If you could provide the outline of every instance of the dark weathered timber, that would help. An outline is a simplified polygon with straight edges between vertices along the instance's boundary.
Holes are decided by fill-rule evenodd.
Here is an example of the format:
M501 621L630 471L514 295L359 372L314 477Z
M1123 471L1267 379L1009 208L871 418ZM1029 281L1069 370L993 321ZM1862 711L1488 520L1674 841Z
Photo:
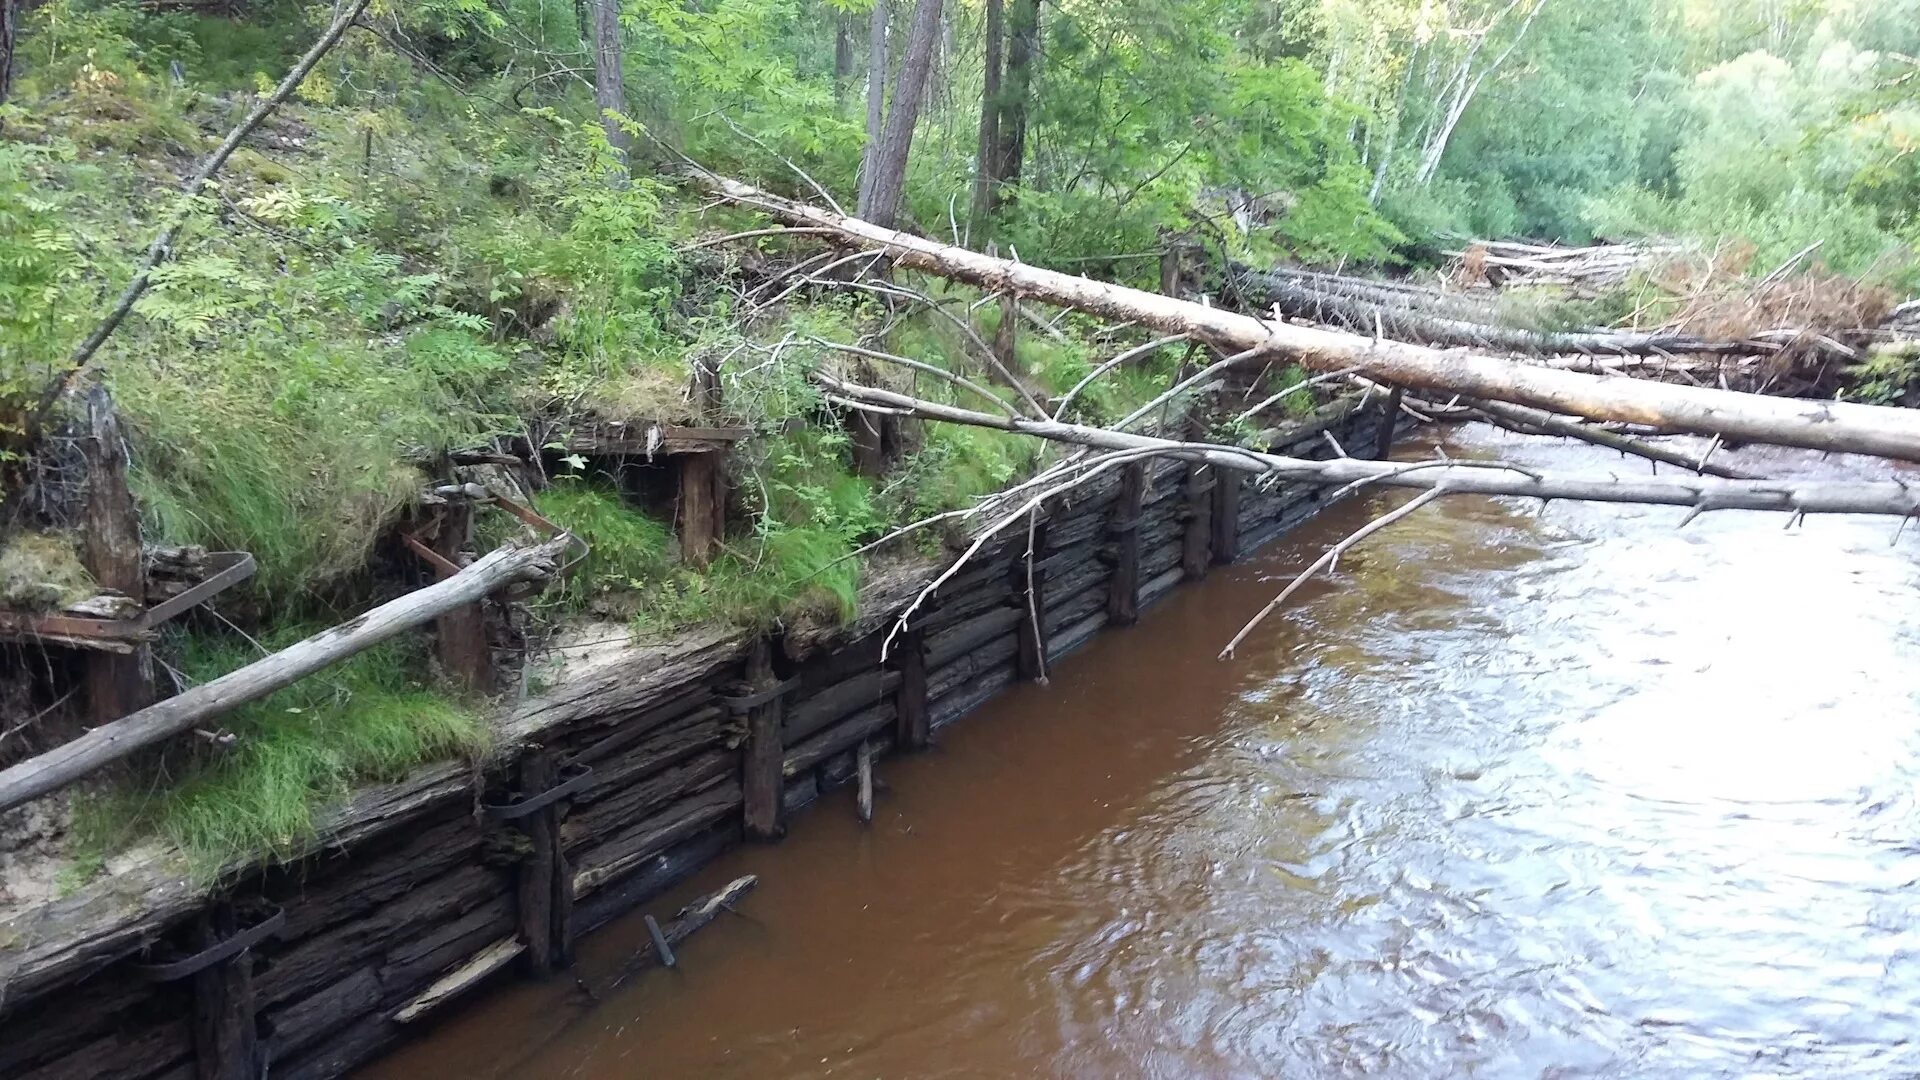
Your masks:
M784 707L780 698L776 695L772 700L751 707L746 714L746 737L742 757L743 824L747 837L757 840L774 840L784 835L781 762L784 755L783 726ZM747 686L751 692L762 693L772 690L779 682L773 668L774 644L763 635L750 648L746 669Z
M1216 470L1215 487L1210 505L1211 534L1210 538L1212 563L1216 565L1230 564L1239 558L1239 523L1243 473L1231 470Z
M194 973L192 980L194 1003L193 1029L197 1080L254 1080L261 1070L252 977L254 958L248 950ZM195 944L198 949L211 949L241 930L233 904L222 901L200 917Z
M1051 640L1054 650L1053 659L1057 660L1090 641L1108 622L1105 611L1096 611L1075 622L1063 625Z
M900 680L895 690L896 743L907 750L924 750L930 744L930 732L927 687L927 663L925 643L922 631L916 627L909 627L895 641L889 661L899 673Z
M1143 586L1141 592L1141 606L1148 607L1163 597L1180 583L1185 575L1184 567L1175 566L1150 578Z
M293 944L291 948L272 957L272 963L256 978L255 993L262 1005L271 1006L301 998L366 964L416 941L481 906L495 901L504 913L513 888L509 876L492 867L469 865L416 887L370 913Z
M873 748L870 741L862 740L856 750L856 766L858 783L857 800L857 812L861 823L871 823L873 816L874 783L873 770Z
M678 803L665 812L648 818L614 835L580 855L574 881L575 897L584 897L611 882L640 869L651 859L677 843L693 836L709 825L737 811L743 802L739 782L728 779Z
M626 824L668 809L676 802L739 774L740 755L721 746L693 756L641 779L574 813L561 828L562 849L571 850L617 831Z
M741 841L741 829L738 820L722 820L672 845L645 862L644 867L608 885L581 902L576 915L576 926L579 933L589 933L677 885L724 851Z
M784 744L792 745L856 710L873 704L889 696L899 685L901 677L897 671L875 668L822 690L787 709L784 727Z
M484 600L450 610L435 621L436 654L443 670L452 678L468 688L483 694L492 692L494 685L493 655L487 639ZM453 499L444 507L433 549L441 556L458 564L461 552L471 540L472 504L465 499Z
M784 776L797 776L887 727L895 719L893 705L890 701L880 703L859 712L789 750L783 764Z
M520 959L526 972L536 978L549 975L555 966L552 946L554 861L560 847L554 808L549 805L518 820L517 824L527 839L528 853L517 869L516 893L519 938L525 947ZM519 768L519 785L522 796L534 796L552 786L558 774L551 753L538 747L523 755Z
M285 1061L354 1020L378 1008L384 997L376 970L371 966L358 969L324 988L281 1009L268 1011L265 1016L272 1033L265 1042L270 1061Z
M1190 466L1184 485L1184 528L1180 563L1187 577L1196 580L1204 577L1212 563L1212 522L1211 505L1216 488L1214 470L1208 466Z
M673 949L688 940L692 934L709 924L743 898L757 885L757 875L744 875L686 905L663 926L650 914L645 916L652 948L639 953L597 994L603 994L618 987L635 975L657 964L669 967L676 965Z
M1113 506L1109 530L1113 538L1114 564L1108 587L1107 613L1111 623L1120 626L1132 626L1138 619L1138 594L1140 578L1140 527L1146 483L1145 466L1138 461L1124 466L1121 473L1119 494Z
M1394 426L1402 406L1404 391L1403 387L1395 386L1389 393L1384 409L1384 419L1379 425L1372 452L1374 459L1385 459L1390 455L1394 438Z
M935 634L929 634L926 641L926 665L930 671L940 668L957 658L976 649L983 643L1007 633L1023 616L1019 610L1011 606L1001 606Z
M721 455L714 452L675 457L679 470L678 523L682 556L692 566L704 566L712 557L724 530L725 506L725 470Z
M85 533L86 565L100 589L120 592L142 606L146 599L144 560L138 511L128 484L126 445L112 401L104 385L95 382L86 394L87 437L80 441L88 472ZM85 661L91 724L102 725L145 708L154 698L151 645L137 643L129 653L90 650Z
M577 807L591 806L605 799L614 798L641 780L704 752L722 747L727 736L723 709L716 705L708 705L655 729L649 736L616 757L603 757L595 768L591 783L572 800Z

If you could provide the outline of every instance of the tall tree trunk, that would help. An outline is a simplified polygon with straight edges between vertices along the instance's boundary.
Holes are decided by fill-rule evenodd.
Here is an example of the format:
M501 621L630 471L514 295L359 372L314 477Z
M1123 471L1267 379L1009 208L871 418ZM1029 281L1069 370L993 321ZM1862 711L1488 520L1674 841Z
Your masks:
M624 126L608 113L623 117L627 115L618 0L593 0L593 40L595 91L594 96L608 143L620 157L623 166L631 168L632 139Z
M897 219L915 126L924 96L940 22L943 0L917 0L900 70L880 140L871 157L872 183L863 186L862 216L873 223L891 227Z
M1486 78L1500 69L1526 36L1535 18L1546 4L1546 0L1535 0L1515 35L1498 57L1486 68L1460 87L1448 107L1441 123L1428 144L1416 177L1417 182L1423 186L1429 184L1436 174L1452 134ZM1478 42L1459 70L1463 79L1479 46ZM1487 33L1492 33L1490 24Z
M16 35L16 0L0 0L0 104L4 104L10 96L12 72Z
M889 77L888 40L888 10L891 0L874 0L869 20L865 141L860 169L857 202L861 215L865 216L871 202L871 190L875 173L875 159L881 141L885 112L886 89Z
M992 207L996 175L1004 35L1004 0L986 0L985 9L983 93L981 107L972 208L972 218L976 225L983 223Z
M844 113L853 67L853 53L851 33L852 20L846 13L836 13L835 18L835 42L833 83L836 113Z
M1008 21L1008 44L998 123L999 146L994 180L996 203L1004 201L1007 187L1018 183L1023 173L1028 112L1032 93L1034 62L1038 52L1040 29L1040 6L1038 0L1014 0Z

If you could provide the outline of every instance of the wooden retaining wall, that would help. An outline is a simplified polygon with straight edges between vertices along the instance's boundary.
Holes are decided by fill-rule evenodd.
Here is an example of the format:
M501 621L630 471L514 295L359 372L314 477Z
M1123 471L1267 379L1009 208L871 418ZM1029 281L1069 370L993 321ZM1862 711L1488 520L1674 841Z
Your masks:
M1030 573L1027 529L1014 529L938 592L881 659L889 625L872 616L854 640L791 658L777 643L715 634L670 652L627 656L581 673L516 711L508 725L515 751L478 776L461 766L435 766L402 783L363 792L341 812L327 849L292 865L244 874L215 900L157 867L117 876L57 905L0 945L14 953L0 988L0 1077L120 1080L271 1076L288 1080L335 1076L375 1056L446 1002L510 969L537 975L566 965L573 941L656 896L744 837L777 838L788 816L853 778L862 741L877 755L914 748L1021 678L1034 679L1109 624L1125 625L1180 582L1251 552L1318 511L1324 490L1164 462L1133 467L1052 507L1035 523ZM1319 458L1335 452L1324 431L1356 457L1377 451L1384 410L1336 408L1288 432L1275 451ZM249 949L175 978L150 966L216 947L278 909L278 930ZM567 796L515 817L514 795L533 796L563 784Z

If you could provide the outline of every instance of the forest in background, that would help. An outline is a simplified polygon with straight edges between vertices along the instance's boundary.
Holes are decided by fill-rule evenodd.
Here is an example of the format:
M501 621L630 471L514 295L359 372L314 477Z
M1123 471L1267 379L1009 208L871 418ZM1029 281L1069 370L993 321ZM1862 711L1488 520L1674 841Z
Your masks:
M368 568L377 540L417 502L440 454L597 420L700 420L687 387L696 366L722 370L727 417L755 433L738 462L736 530L712 565L688 566L666 525L626 504L605 477L564 455L535 505L593 543L593 559L550 604L552 616L613 618L650 633L713 619L763 625L805 612L845 618L857 598L857 548L891 524L967 505L1031 470L1039 449L966 428L929 427L882 463L863 462L805 374L876 349L980 377L982 344L1008 355L1007 388L1057 400L1115 351L1143 340L1079 316L1024 328L989 296L907 274L893 280L933 303L902 308L886 296L801 286L791 268L826 263L797 237L764 236L744 252L707 241L764 222L678 182L685 163L1026 262L1131 284L1159 284L1165 250L1189 245L1208 261L1424 273L1475 237L1679 241L1725 276L1766 275L1797 256L1898 291L1915 287L1920 226L1920 0L1620 0L1324 0L1144 2L721 0L448 0L373 4L205 191L177 194L196 161L289 70L340 9L265 1L231 6L6 0L0 155L0 458L12 517L35 524L0 553L0 588L14 607L88 593L47 456L33 454L37 404L171 221L183 225L128 319L85 364L116 398L131 436L133 480L149 540L254 552L262 570L245 595L162 648L175 687L193 684L360 607L395 584ZM196 754L173 795L99 817L116 836L149 825L211 859L293 843L319 800L362 778L485 744L484 710L426 679L415 644L401 642L232 717L237 748ZM1184 347L1165 346L1079 397L1072 418L1100 424L1156 396L1183 362Z

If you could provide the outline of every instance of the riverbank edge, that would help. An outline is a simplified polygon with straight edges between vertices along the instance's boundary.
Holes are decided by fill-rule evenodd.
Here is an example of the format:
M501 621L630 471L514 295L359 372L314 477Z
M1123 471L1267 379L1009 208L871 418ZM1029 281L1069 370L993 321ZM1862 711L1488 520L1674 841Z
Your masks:
M83 1075L141 1080L182 1076L334 1076L372 1058L436 1010L515 965L535 973L565 965L570 942L645 903L744 839L776 839L787 817L854 777L862 743L877 757L922 746L941 728L1081 646L1108 625L1122 625L1184 581L1260 548L1324 508L1322 487L1259 484L1241 474L1164 462L1078 490L1035 519L1031 573L1026 529L997 541L935 595L881 662L882 644L895 617L938 568L916 563L870 581L853 626L774 640L711 630L650 647L610 642L566 663L547 691L516 706L504 724L500 750L482 767L448 763L422 769L403 782L365 789L332 817L321 849L290 865L236 868L216 893L194 884L173 859L155 857L0 925L0 1073L20 1078ZM1271 449L1296 457L1367 456L1381 445L1385 402L1348 398L1287 429ZM138 953L216 957L201 970L168 980ZM567 787L563 797L524 815L511 812L513 786ZM233 956L217 956L251 921L278 918L274 934Z

